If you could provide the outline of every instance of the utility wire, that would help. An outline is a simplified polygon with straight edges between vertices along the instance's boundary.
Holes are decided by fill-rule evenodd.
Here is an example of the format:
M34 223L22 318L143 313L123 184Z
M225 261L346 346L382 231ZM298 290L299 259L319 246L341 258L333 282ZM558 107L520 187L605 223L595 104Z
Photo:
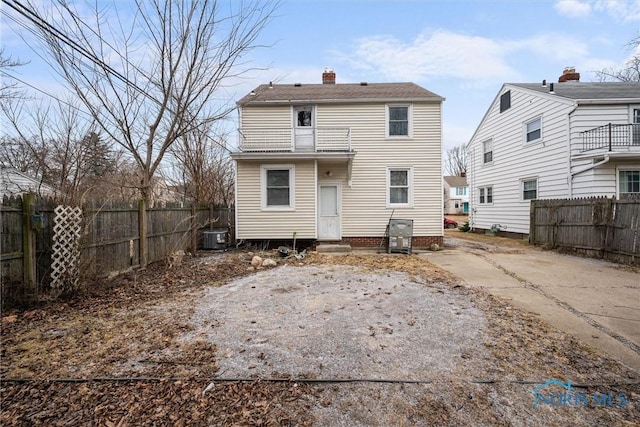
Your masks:
M37 14L36 12L25 6L17 0L13 0L14 5L7 0L2 0L2 2L21 15L39 28L45 33L52 36L83 56L109 73L113 75L118 79L160 105L163 103L158 100L119 72L82 46L73 40L67 35L49 23Z

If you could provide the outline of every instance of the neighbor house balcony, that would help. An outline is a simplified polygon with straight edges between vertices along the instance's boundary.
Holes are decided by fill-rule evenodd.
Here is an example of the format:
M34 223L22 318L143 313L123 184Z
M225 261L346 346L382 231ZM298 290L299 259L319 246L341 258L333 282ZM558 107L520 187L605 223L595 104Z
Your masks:
M290 128L243 128L239 130L239 150L244 153L337 153L351 152L351 128L337 127L300 127Z
M586 157L609 155L615 157L636 157L640 156L640 124L612 124L608 124L582 132L582 148L578 157Z

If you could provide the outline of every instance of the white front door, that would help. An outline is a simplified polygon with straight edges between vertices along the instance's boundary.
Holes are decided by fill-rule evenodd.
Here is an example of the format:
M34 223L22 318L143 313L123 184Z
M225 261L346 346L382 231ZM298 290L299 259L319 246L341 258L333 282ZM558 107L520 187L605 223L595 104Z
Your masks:
M313 106L301 106L294 108L294 133L295 149L296 151L301 150L303 151L308 150L312 151L314 147L314 143Z
M341 196L341 183L320 183L319 189L318 240L341 240L341 219L340 212L341 208L340 204Z

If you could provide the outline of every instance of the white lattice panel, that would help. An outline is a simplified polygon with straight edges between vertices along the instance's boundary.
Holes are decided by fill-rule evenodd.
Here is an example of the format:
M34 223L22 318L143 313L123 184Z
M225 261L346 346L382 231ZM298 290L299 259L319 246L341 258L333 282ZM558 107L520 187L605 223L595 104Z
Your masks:
M51 286L62 291L77 290L79 272L80 244L82 215L82 211L80 207L61 206L57 206L54 211L53 243L52 264L52 281Z

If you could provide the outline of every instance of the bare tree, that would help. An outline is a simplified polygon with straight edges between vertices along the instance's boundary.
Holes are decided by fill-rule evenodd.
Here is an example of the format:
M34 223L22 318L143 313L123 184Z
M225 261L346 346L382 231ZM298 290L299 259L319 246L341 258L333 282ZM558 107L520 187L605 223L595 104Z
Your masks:
M57 198L61 201L78 203L82 200L99 193L92 191L98 186L102 186L106 177L115 174L121 154L111 149L109 144L101 138L92 124L80 117L79 110L71 103L57 101L57 102L32 108L25 108L23 103L9 103L1 105L5 121L11 128L14 136L5 136L0 150L0 163L4 166L10 166L39 178L55 189Z
M445 166L445 174L452 176L465 176L467 168L465 150L464 145L461 145L448 149L446 153Z
M11 99L20 97L20 93L18 83L14 81L11 81L12 77L8 70L27 64L18 60L14 60L9 57L5 57L4 48L0 48L0 101L4 103Z
M602 81L640 82L640 35L630 41L627 45L630 49L635 51L631 58L620 68L610 68L601 70L595 72L596 76Z
M84 17L69 2L58 0L46 8L45 3L30 2L26 11L14 2L9 4L15 12L43 19L37 27L51 57L51 63L91 113L102 132L130 153L139 170L139 188L143 199L150 199L153 178L170 147L190 132L206 123L215 122L228 116L235 108L233 104L215 98L226 81L246 74L251 69L246 61L246 55L258 47L257 38L269 21L278 4L270 1L220 2L213 0L137 0L130 16L119 15L117 10L108 16L104 6L95 4L90 17Z
M171 152L178 162L177 168L179 172L174 175L180 175L180 185L185 198L198 203L228 206L233 202L233 172L232 161L226 148L228 137L224 132L214 130L211 122L185 135L182 139L172 147Z

